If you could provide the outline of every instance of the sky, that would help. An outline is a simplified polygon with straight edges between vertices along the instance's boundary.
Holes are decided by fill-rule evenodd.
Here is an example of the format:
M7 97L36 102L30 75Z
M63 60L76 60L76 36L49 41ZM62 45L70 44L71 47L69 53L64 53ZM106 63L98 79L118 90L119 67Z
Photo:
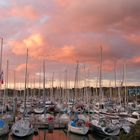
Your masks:
M29 58L28 65L29 81L33 83L34 79L37 83L41 74L42 76L42 67L43 59L45 59L46 67L46 80L49 84L51 80L54 72L54 78L55 84L61 84L60 81L65 81L67 75L69 81L74 81L76 65L77 61L79 61L79 81L83 79L88 79L90 85L94 84L95 85L99 75L98 72L100 61L100 48L102 45L103 55L103 64L102 73L103 85L109 85L110 81L114 86L114 63L116 63L117 79L117 84L119 85L123 78L123 65L125 65L125 74L127 85L139 85L140 79L140 12L140 0L64 0L0 0L0 37L4 39L3 48L3 57L2 66L4 73L4 77L6 77L6 62L9 61L9 67L8 78L9 83L13 83L14 79L13 73L16 72L16 82L24 83L25 68L26 50L28 47L29 51Z

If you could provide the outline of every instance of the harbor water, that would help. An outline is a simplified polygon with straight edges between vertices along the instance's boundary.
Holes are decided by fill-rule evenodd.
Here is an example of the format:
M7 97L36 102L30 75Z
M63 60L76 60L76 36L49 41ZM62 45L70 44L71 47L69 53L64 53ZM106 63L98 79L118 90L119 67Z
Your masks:
M0 140L118 140L118 138L116 137L109 137L103 138L99 137L94 134L88 134L84 136L79 135L67 132L66 130L54 130L54 131L50 133L50 132L47 131L49 130L39 130L39 133L36 135L32 135L27 137L21 138L16 137L11 135L11 134L0 137Z

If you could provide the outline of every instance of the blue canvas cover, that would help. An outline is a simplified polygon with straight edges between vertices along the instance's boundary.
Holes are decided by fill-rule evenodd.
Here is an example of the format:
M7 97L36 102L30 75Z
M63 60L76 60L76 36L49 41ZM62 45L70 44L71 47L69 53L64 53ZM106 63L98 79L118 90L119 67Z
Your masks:
M3 128L5 124L4 120L0 120L0 128Z
M76 123L77 122L73 121L71 122L71 126L76 127Z

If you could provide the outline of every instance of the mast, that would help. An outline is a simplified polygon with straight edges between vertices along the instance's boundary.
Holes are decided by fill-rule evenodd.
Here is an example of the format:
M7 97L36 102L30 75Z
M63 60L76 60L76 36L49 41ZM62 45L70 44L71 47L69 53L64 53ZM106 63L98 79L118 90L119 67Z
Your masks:
M86 90L87 88L86 92L88 93L86 93L87 99L87 103L89 103L89 96L91 99L91 91L89 78L90 76L90 72L88 67L87 72L87 79L88 79L87 83L86 87L87 85Z
M70 71L67 71L67 91L68 97L67 102L69 102L70 96L70 76L68 72Z
M2 75L2 54L3 54L3 38L1 38L1 50L0 50L0 73ZM2 85L1 85L2 83L0 82L0 90ZM2 78L2 77L1 77ZM1 79L2 80L2 79Z
M110 79L109 86L110 96L110 100L112 100L112 89L111 85L111 81Z
M8 78L9 80L9 60L7 60L6 71L6 78L5 83L5 87L4 91L5 89L4 96L4 103L7 96L8 98L8 93L9 83Z
M68 77L67 72L67 70L65 70L65 82L64 87L65 93L64 91L65 96L64 94L65 100L69 99L67 97L69 96L66 94L68 94L67 90L68 86L67 82L68 78L66 77Z
M3 46L3 38L1 38L1 45L0 58L0 72L2 72L2 58Z
M78 72L79 66L79 62L77 60L76 71L75 76L74 89L74 95L73 100L75 98L77 93L78 93Z
M87 84L86 77L87 79L86 75L86 71L85 64L84 65L84 73L85 77L84 78L84 97L83 95L84 99L84 105L86 102L86 98L87 88Z
M61 77L61 73L59 73L60 82L59 83L59 96L62 97L62 82Z
M36 80L34 76L34 82L33 80L34 84L34 89L33 93L35 94L33 96L35 99L36 95Z
M121 82L120 80L120 85L118 87L118 93L119 103L121 107L121 88L123 84L123 79Z
M100 46L100 64L99 77L99 95L101 96L99 96L101 99L102 102L104 97L103 95L102 86L102 46Z
M38 78L39 83L38 88L39 86L39 92L38 97L41 97L41 71L40 69L39 80Z
M26 100L27 96L27 81L28 79L27 78L28 74L27 76L28 70L27 72L28 66L28 47L27 49L26 58L26 62L25 75L25 86L24 93L25 91L24 96L25 96L24 99L24 106L25 110L24 110L26 114L26 102L27 98Z
M16 93L16 71L14 69L14 97ZM16 96L17 96L17 95L16 94Z
M54 89L54 71L52 75L51 86L51 96L50 97L52 102L54 98L55 99L54 91L53 87Z
M124 102L125 100L125 107L127 103L127 95L126 82L126 64L124 64L123 67L123 80L124 86L125 98Z
M6 73L5 82L4 87L5 85L4 89L3 100L3 109L5 105L6 94L8 97L8 69L9 61L7 59L6 68ZM2 110L2 114L3 116L3 111L5 110Z
M45 60L43 60L43 101L45 105Z
M118 63L114 62L114 85L115 83L114 91L114 95L116 98L117 90L116 77L117 77L116 74L116 64Z
M99 97L98 90L99 78L99 66L97 69L97 74L95 86L96 87L95 92L96 96L95 94L95 97Z

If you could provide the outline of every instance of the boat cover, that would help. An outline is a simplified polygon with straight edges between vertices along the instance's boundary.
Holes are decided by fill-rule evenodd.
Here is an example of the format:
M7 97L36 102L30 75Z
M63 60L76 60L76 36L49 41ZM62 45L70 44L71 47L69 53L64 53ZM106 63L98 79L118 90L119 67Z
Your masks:
M77 122L73 121L71 122L71 126L76 127L76 123Z
M0 128L4 128L3 127L5 123L4 120L0 120Z

